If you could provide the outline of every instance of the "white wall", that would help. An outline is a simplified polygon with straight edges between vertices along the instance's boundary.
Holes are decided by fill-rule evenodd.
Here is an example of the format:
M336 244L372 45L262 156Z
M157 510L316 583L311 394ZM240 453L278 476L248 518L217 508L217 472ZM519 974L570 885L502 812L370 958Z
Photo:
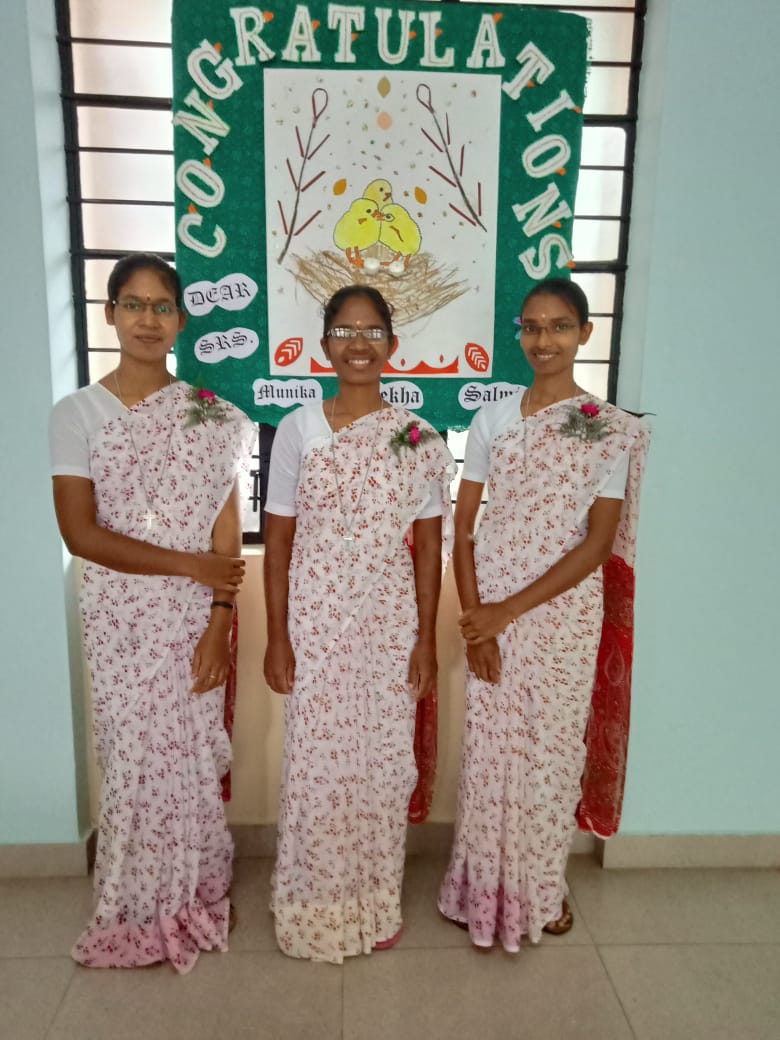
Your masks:
M778 624L778 494L775 406L780 373L775 257L780 211L775 185L780 149L777 109L780 80L773 42L780 38L780 7L771 0L652 0L647 22L620 403L656 412L640 533L635 697L624 834L780 833L777 737L780 713L773 641ZM82 828L80 705L71 711L61 552L50 507L45 428L50 401L73 386L69 316L65 291L64 192L53 21L47 0L2 0L2 39L29 42L7 48L0 70L4 98L3 164L9 190L4 207L0 288L7 367L2 419L4 492L0 520L5 562L0 653L3 724L0 730L0 843L73 841ZM261 682L262 624L258 557L242 597L242 638L236 736L234 822L269 822L275 814L282 709ZM443 643L441 777L433 818L452 819L462 700L458 642ZM456 609L449 590L440 621L440 635L451 629Z
M52 5L44 0L5 0L0 7L0 38L6 42L0 67L0 91L5 100L2 109L2 173L5 192L0 219L0 297L4 366L0 432L2 448L0 539L3 549L0 651L0 843L72 842L78 839L87 823L79 689L72 711L62 551L53 518L47 459L47 419L55 390L58 397L75 385L69 279L62 123Z
M649 5L647 44L642 72L639 137L626 312L621 403L657 413L640 530L638 628L629 777L622 832L627 834L780 833L779 683L776 647L780 624L778 530L780 522L777 403L780 386L780 316L778 294L780 119L778 115L780 7L774 0L654 0Z

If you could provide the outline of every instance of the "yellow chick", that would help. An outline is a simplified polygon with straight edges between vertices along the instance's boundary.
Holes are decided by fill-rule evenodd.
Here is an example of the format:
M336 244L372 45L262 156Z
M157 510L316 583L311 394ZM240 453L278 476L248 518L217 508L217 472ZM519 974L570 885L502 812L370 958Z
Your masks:
M333 239L337 247L344 250L348 261L351 265L362 268L365 262L360 255L360 249L366 249L378 242L382 218L375 201L362 197L352 202L348 211L341 216L334 229Z
M390 183L385 179L380 179L382 178L371 181L363 193L364 197L375 201L381 210L387 204L392 202L392 191Z
M421 244L421 233L419 227L404 207L395 203L389 203L382 208L379 241L390 249L394 251L395 255L392 260L386 262L383 266L390 266L404 256L404 268L408 268L411 257L419 251Z

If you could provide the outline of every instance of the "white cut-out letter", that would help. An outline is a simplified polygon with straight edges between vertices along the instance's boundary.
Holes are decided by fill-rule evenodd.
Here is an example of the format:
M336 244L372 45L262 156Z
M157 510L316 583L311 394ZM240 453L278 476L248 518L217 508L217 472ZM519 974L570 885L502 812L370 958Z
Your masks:
M204 39L199 46L188 55L187 62L187 68L194 82L207 94L212 98L218 100L224 100L228 98L238 89L243 86L243 82L234 69L232 61L228 59L222 59L220 54L213 45ZM205 65L213 66L222 85L211 81L207 76L203 67Z
M210 155L219 143L218 138L225 138L229 132L230 127L200 96L197 90L193 88L185 98L185 104L199 112L201 116L181 110L176 113L173 118L173 125L182 127L200 142L206 155Z
M281 54L283 60L293 63L300 62L321 62L321 54L315 43L314 36L314 30L308 8L300 3L296 8L286 47Z
M537 178L545 177L565 166L571 154L571 148L563 136L550 134L528 145L524 151L522 157L523 167L528 175ZM547 159L541 158L551 152Z
M552 267L552 249L558 247L558 257L557 268L564 268L572 259L572 255L564 238L556 234L551 234L544 237L538 246L539 254L538 263L534 263L535 246L531 246L518 257L529 277L537 280L547 277Z
M220 254L224 248L227 241L227 237L221 227L216 226L214 230L214 242L210 245L199 240L192 233L191 228L200 228L204 221L200 214L187 212L180 218L177 229L178 238L183 245L209 258L214 258Z
M230 12L235 24L238 55L236 64L240 66L254 65L256 61L254 54L250 51L250 46L255 49L261 62L271 61L275 56L275 52L270 49L261 38L260 34L265 24L264 14L258 7L230 7Z
M420 61L420 66L430 68L451 68L454 64L454 48L448 47L441 56L436 54L436 37L437 25L441 18L441 13L437 11L427 11L418 13L419 19L423 22L424 30L424 53Z
M176 183L180 190L195 204L208 208L212 208L220 204L224 197L225 189L223 180L212 168L197 160L193 159L183 162L176 172Z
M518 99L522 91L535 75L538 83L543 83L554 70L555 66L534 44L529 43L523 49L516 59L521 65L521 69L511 82L502 84L502 89L513 101Z
M330 4L328 10L328 29L339 31L339 41L334 60L339 63L356 63L356 58L352 50L352 33L363 31L365 24L365 9L361 6Z
M376 8L375 13L378 24L378 38L377 47L379 59L385 64L394 65L402 63L406 59L409 46L411 25L415 18L415 13L411 11L401 10L397 13L401 21L399 46L395 53L390 51L388 40L388 25L393 12L387 8Z
M530 238L555 222L571 217L571 210L567 202L563 201L551 212L550 209L560 197L559 189L555 183L551 182L544 192L522 204L514 204L512 208L518 222L523 222L523 233ZM526 220L530 212L531 216Z
M480 69L484 67L493 68L502 68L506 63L499 45L496 22L491 14L483 14L479 26L472 51L466 62L467 68ZM487 52L487 59L483 59L483 52Z
M575 103L566 90L562 90L557 99L536 113L531 113L527 114L527 119L535 131L539 132L544 123L562 111L575 108Z

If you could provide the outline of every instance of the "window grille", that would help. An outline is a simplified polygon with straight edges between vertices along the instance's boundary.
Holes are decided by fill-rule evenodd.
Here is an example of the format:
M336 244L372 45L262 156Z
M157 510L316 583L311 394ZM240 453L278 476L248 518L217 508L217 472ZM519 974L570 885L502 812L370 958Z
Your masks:
M71 260L79 379L82 386L101 378L118 362L118 351L103 317L106 278L115 261L130 250L151 250L172 261L175 247L173 143L170 54L171 0L55 0L62 79L62 94L71 236ZM638 94L646 1L535 0L535 4L586 15L591 21L591 45L580 170L573 226L574 278L589 296L595 328L575 367L577 381L589 391L614 402L616 396L632 189ZM262 509L273 429L261 423L252 472L252 492L244 510L245 542L262 541ZM450 432L447 440L457 459L462 460L466 434ZM477 0L443 0L467 3Z

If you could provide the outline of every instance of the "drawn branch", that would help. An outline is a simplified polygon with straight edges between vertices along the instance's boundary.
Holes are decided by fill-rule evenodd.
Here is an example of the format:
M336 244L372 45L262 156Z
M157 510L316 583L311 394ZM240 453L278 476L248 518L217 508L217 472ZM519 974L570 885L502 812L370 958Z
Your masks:
M475 209L467 195L461 179L463 173L465 153L465 145L461 147L458 168L455 166L450 149L451 135L448 115L445 113L445 128L442 127L432 101L432 91L426 83L419 83L416 92L417 100L431 116L439 137L440 144L421 126L421 132L439 152L445 154L449 167L450 177L433 165L428 166L431 170L458 190L466 210L467 214L451 203L450 207L474 226L478 226L487 232L487 229L480 218L482 199L480 181L477 185L477 205Z
M327 107L329 99L327 91L319 87L314 89L311 96L312 120L305 146L299 128L295 127L296 142L300 160L300 166L296 176L289 158L285 160L295 191L294 203L291 218L287 221L281 199L277 201L286 238L284 245L277 262L282 263L290 246L293 236L299 234L320 214L320 210L310 217L300 228L296 230L301 195L321 177L325 171L321 170L304 184L303 179L307 162L317 153L331 135L327 133L313 149L312 140L319 121Z

